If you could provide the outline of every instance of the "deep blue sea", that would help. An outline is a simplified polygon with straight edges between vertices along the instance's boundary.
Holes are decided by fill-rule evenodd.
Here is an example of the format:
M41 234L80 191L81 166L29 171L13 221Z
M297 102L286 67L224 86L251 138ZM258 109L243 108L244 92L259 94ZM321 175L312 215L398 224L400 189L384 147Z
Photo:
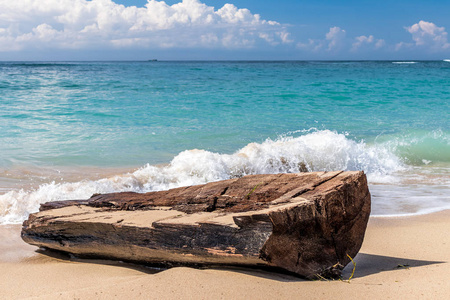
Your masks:
M19 223L31 212L37 211L41 202L68 199L85 199L96 193L123 191L146 192L225 179L248 174L288 172L299 172L304 165L309 171L364 170L368 177L372 198L372 214L380 216L426 213L450 208L450 61L394 62L390 61L220 62L158 62L0 62L0 224Z

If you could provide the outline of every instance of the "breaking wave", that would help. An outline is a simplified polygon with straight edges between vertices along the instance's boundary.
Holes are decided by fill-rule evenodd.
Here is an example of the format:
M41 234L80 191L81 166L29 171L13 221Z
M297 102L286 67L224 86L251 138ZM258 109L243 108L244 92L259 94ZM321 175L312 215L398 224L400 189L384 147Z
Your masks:
M421 136L396 138L391 137L387 140L370 143L350 139L348 135L326 130L308 130L278 137L276 140L268 139L261 143L251 143L232 154L223 154L197 149L180 152L168 165L158 166L148 164L133 172L109 177L98 180L85 180L76 182L46 183L33 190L10 191L0 196L0 224L15 223L23 221L29 213L38 211L40 203L52 201L72 199L86 199L95 193L106 193L126 191L145 192L163 190L183 186L192 185L238 177L251 174L316 171L347 170L364 170L371 183L393 182L398 179L394 174L411 168L410 162L427 165L436 160L448 160L441 155L448 155L448 135L438 131L432 134L426 134ZM429 149L430 145L439 153L431 154L424 149Z

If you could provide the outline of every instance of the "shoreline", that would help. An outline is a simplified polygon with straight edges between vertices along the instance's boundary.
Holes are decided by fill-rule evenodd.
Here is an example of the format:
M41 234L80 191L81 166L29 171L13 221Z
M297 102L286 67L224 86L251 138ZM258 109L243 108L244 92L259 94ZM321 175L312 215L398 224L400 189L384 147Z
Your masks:
M287 275L252 269L224 267L219 268L195 269L184 267L177 267L165 270L158 270L124 263L99 260L70 259L66 256L53 254L47 255L36 251L37 247L26 244L20 238L21 225L0 225L0 265L3 271L0 276L0 299L21 299L25 298L42 299L104 299L119 298L142 299L173 299L178 298L221 299L230 298L271 299L275 296L282 299L287 299L300 295L309 299L337 298L364 299L385 299L389 298L404 299L424 298L429 299L446 299L450 291L450 234L450 209L439 212L420 216L388 217L371 217L368 226L362 248L354 260L356 264L354 276L350 281L308 281ZM349 279L354 266L350 263L344 270L343 275L344 279Z

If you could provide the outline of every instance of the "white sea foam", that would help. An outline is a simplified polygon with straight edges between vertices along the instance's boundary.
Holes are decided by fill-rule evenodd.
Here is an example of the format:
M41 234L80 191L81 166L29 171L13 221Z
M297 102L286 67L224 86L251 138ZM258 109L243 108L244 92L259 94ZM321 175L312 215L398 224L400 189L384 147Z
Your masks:
M445 59L442 61L449 62L450 62L450 59Z
M398 64L415 64L418 62L412 61L400 61L398 62L393 62L391 63Z
M438 185L433 185L420 183L414 184L386 185L369 185L372 198L372 216L395 216L418 215L431 213L447 209L450 209L450 186L448 184Z
M44 184L33 190L10 191L0 196L0 224L15 223L23 221L29 213L37 211L41 203L52 201L72 199L86 199L95 193L105 193L127 191L144 192L162 190L183 186L199 184L252 174L313 171L350 170L364 170L370 183L394 183L399 180L395 173L407 171L409 167L404 164L394 153L390 145L385 143L369 145L362 141L356 142L345 135L327 130L321 131L309 131L300 136L282 136L275 140L267 140L261 143L251 143L232 154L223 154L202 150L187 150L180 153L167 165L163 166L146 165L136 171L97 180L88 180L75 182L51 183Z

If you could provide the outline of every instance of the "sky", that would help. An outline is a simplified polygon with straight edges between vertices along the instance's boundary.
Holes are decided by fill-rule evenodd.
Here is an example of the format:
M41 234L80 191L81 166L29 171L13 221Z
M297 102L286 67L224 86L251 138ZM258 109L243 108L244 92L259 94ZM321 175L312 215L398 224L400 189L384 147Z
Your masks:
M450 39L447 34L450 29L450 0L394 0L390 1L348 0L281 0L273 1L251 0L169 0L165 1L143 0L0 0L0 60L145 60L149 59L170 60L373 60L438 60L450 58Z

